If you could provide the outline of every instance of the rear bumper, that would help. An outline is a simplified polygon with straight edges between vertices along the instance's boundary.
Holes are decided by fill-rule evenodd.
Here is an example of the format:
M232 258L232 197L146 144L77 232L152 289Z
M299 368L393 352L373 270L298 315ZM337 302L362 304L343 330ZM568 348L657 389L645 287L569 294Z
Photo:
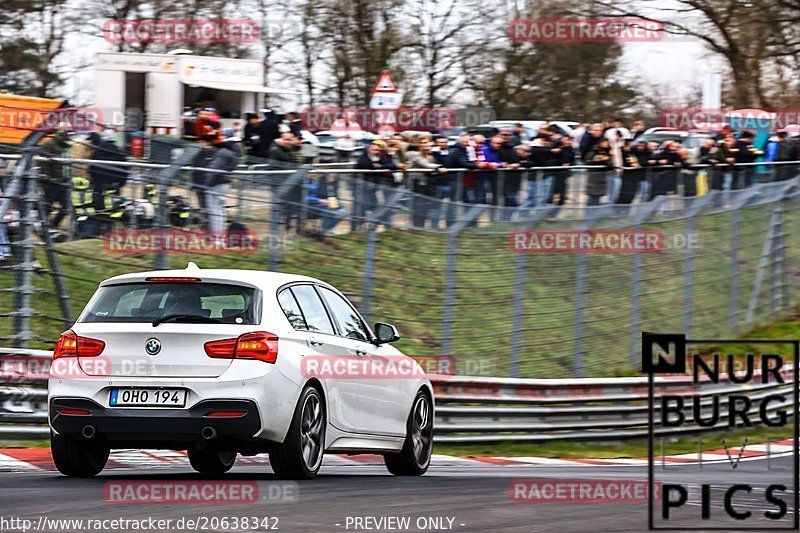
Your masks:
M200 434L205 427L212 427L218 435L214 440L223 441L227 440L250 439L261 431L261 421L257 405L253 400L231 399L204 400L187 409L160 409L106 408L92 400L84 398L54 397L49 400L50 426L59 434L83 439L82 431L88 425L94 426L95 434L92 440L104 442L148 442L171 443L204 441ZM239 411L245 414L234 418L220 418L207 416L214 411ZM60 414L59 409L78 409L88 411L89 415L79 414Z

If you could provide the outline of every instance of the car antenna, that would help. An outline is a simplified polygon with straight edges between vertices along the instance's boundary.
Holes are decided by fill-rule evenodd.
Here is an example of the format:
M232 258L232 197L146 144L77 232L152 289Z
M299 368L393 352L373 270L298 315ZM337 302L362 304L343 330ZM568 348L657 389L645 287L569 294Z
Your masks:
M199 270L199 268L195 262L191 262L190 260L187 265L186 270Z

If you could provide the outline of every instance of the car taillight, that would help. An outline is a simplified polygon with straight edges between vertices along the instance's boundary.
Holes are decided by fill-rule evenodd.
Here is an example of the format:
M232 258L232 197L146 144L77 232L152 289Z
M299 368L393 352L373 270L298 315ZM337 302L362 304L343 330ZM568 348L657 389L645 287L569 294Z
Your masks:
M228 359L233 358L235 348L237 339L233 338L231 339L222 339L222 340L206 342L204 346L205 351L210 358L219 358Z
M98 356L103 352L105 345L103 341L86 337L79 336L70 329L62 334L54 349L53 355L53 359L64 357L93 357Z
M239 359L254 359L270 363L276 363L278 351L278 336L268 332L250 332L235 338L207 342L204 346L207 355L212 358Z

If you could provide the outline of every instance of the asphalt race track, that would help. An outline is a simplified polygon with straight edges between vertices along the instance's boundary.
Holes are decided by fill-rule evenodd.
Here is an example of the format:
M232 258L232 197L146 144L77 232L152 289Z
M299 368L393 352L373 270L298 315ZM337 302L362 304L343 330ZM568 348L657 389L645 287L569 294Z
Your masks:
M108 503L107 482L146 482L199 481L215 479L197 474L187 465L162 461L159 465L108 469L95 479L69 479L47 468L32 468L0 473L0 509L3 517L29 518L35 531L43 519L170 519L199 519L194 528L170 526L157 531L235 531L209 519L213 517L270 517L269 521L260 523L280 531L303 532L372 531L450 531L565 532L642 531L647 529L647 503L536 503L511 501L509 487L512 480L538 479L559 480L647 480L646 466L571 465L565 466L498 464L436 459L427 474L420 478L399 478L390 476L381 464L342 461L324 466L316 479L297 483L294 501L262 501L247 504L210 501L206 504ZM792 457L784 455L742 461L734 470L728 462L709 464L672 464L655 470L656 479L668 482L705 483L712 485L711 519L703 524L735 531L736 522L724 518L721 486L745 482L755 486L752 494L740 493L735 498L737 510L754 512L748 527L789 526L794 505L787 492L788 514L783 521L766 520L761 514L772 507L763 500L763 487L780 482L792 489ZM240 461L222 480L238 482L256 482L264 493L269 486L286 483L275 480L268 466ZM681 508L682 525L700 525L700 505L696 503ZM403 528L388 517L409 517L409 528ZM97 531L93 529L39 528L48 531ZM135 531L130 529L108 527L105 531ZM0 531L16 531L7 522ZM268 530L262 527L237 531Z

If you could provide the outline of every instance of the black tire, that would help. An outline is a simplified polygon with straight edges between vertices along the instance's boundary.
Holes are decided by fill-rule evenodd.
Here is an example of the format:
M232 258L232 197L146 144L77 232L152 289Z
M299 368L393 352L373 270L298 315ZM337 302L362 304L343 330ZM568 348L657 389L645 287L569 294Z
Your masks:
M100 473L106 465L110 452L109 448L93 443L51 433L51 452L54 463L59 472L69 477L92 477Z
M302 392L296 407L292 422L283 443L273 448L269 454L271 466L277 477L281 479L310 479L316 476L320 468L324 452L326 425L326 416L325 405L320 392L312 386L307 386Z
M433 408L431 399L424 391L420 390L415 397L407 422L407 432L405 442L400 452L384 454L385 465L391 474L398 476L419 476L424 474L429 466L432 452L433 438Z
M201 450L191 449L187 452L192 468L196 471L203 474L216 475L223 474L229 471L233 466L237 456L236 452L207 449Z

